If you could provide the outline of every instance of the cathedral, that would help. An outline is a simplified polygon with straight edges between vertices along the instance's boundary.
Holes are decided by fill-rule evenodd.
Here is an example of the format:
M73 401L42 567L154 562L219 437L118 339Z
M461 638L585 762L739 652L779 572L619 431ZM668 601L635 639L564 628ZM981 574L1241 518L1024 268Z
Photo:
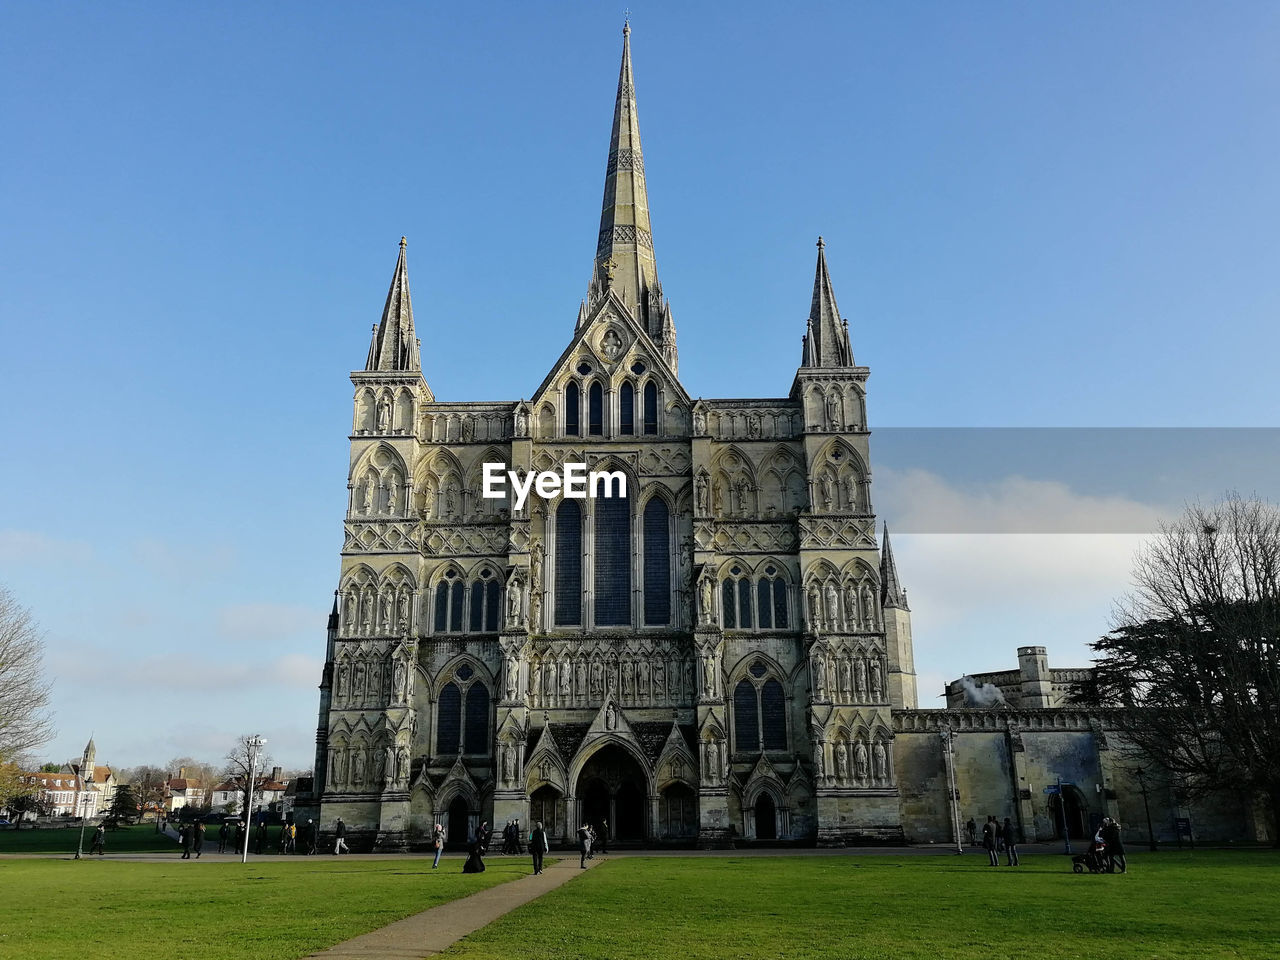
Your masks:
M1015 815L1028 840L1067 828L1038 792L1069 755L1077 808L1112 810L1124 791L1107 779L1107 718L1051 703L1049 670L1041 647L1026 662L1045 676L1008 681L1028 695L1016 704L965 704L958 687L948 710L918 710L910 610L889 541L874 512L865 366L858 366L819 238L810 307L795 376L785 395L751 399L694 399L679 379L676 325L657 271L627 27L624 35L593 270L562 354L525 400L437 400L420 365L404 239L363 370L355 370L348 495L339 583L328 627L310 808L328 834L341 816L354 849L401 850L421 845L440 822L455 849L480 822L541 821L552 837L570 843L584 821L605 830L612 844L716 846L745 842L841 844L953 839L969 814ZM624 478L625 494L597 498L483 496L485 463L526 478L580 465Z

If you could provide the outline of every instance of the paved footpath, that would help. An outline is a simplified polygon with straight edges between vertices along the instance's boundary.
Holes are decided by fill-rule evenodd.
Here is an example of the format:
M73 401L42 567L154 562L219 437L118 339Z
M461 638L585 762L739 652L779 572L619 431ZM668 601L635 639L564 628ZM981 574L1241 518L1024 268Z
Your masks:
M462 938L515 909L562 885L582 872L577 857L566 857L546 866L541 875L529 875L429 909L311 955L328 960L364 960L371 958L386 960L416 960L438 954ZM601 861L587 861L589 869Z

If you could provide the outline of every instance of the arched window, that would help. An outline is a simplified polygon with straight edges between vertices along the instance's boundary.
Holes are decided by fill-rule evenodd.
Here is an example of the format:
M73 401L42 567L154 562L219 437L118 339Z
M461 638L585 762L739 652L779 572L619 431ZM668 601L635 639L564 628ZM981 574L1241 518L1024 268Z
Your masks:
M750 629L753 623L752 585L745 570L736 564L729 570L729 577L722 583L722 603L724 614L724 628L729 629Z
M634 435L634 389L630 383L625 383L620 388L619 397L620 433L624 435Z
M757 583L757 600L758 622L761 629L785 629L788 625L787 583L780 575L776 567L771 565L764 570L764 575Z
M437 716L437 754L444 756L458 753L461 733L461 694L458 687L452 682L445 685L440 694Z
M631 555L630 504L628 499L620 497L600 497L595 500L593 559L595 568L594 588L595 604L595 623L599 626L625 626L631 624Z
M588 400L588 435L599 436L603 434L603 393L601 385L597 382L590 386Z
M465 590L462 579L455 570L449 570L435 588L434 613L434 632L439 633L459 633L463 631L464 615L464 594Z
M580 409L580 392L576 382L570 382L565 389L565 435L575 436L579 435Z
M734 629L737 623L736 616L737 608L735 582L730 579L725 579L722 584L723 625L725 629Z
M480 579L472 583L470 589L470 609L469 630L474 633L487 632L496 632L499 628L499 586L492 568L487 567L481 570Z
M780 682L775 679L768 679L761 690L761 705L763 744L764 750L786 750L787 746L784 690Z
M756 687L744 678L736 685L733 699L734 707L735 749L739 752L751 752L759 749L759 737L758 708Z
M671 619L670 598L670 551L669 510L664 500L655 496L649 500L644 512L644 621L646 625L668 625Z
M655 383L651 381L645 385L643 393L643 416L644 420L643 431L645 435L656 435L658 431L658 391Z
M466 696L466 711L464 733L465 752L469 754L487 754L489 750L489 693L484 683L476 682L468 688Z
M577 501L563 500L557 509L555 524L555 624L559 626L581 625L582 573L582 548L581 511Z

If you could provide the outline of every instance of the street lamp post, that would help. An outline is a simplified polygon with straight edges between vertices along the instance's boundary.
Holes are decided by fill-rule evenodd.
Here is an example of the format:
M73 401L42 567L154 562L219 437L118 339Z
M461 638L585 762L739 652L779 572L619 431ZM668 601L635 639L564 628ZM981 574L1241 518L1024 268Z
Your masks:
M78 790L76 795L77 799L76 807L80 815L80 827L78 845L74 860L82 859L83 843L83 837L86 818L84 809L86 805L83 790ZM83 786L83 775L77 777L80 786Z
M1149 848L1151 852L1156 852L1158 847L1153 828L1148 796L1148 791L1145 778L1145 772L1140 766L1133 771L1139 782L1142 795L1144 802L1144 807L1148 829L1148 834Z
M249 756L249 771L244 816L245 824L244 843L242 853L242 863L247 863L247 857L251 828L254 786L258 753L267 741L258 734L246 740Z
M957 854L963 854L961 830L954 770L953 732L949 726L940 731L944 752L944 764L947 774L949 797L949 809L951 816L953 833Z

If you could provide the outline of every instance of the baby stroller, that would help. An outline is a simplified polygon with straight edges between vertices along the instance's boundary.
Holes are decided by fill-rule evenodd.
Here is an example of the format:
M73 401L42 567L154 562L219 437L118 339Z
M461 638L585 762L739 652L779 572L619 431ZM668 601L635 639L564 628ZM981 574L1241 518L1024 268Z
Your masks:
M1072 871L1077 874L1083 874L1086 869L1091 873L1095 874L1105 872L1107 866L1106 851L1106 844L1096 837L1091 844L1089 850L1084 854L1073 857L1072 862Z

